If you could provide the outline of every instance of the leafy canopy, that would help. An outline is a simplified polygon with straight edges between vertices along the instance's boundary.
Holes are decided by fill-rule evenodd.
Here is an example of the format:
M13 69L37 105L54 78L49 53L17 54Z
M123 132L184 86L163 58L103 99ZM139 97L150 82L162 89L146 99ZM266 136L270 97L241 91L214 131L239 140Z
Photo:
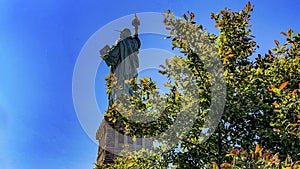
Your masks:
M300 42L300 33L294 33L292 29L279 33L286 37L286 41L281 44L278 40L274 40L274 48L270 49L268 53L263 56L259 54L254 60L250 60L258 47L251 32L250 15L253 10L252 4L248 3L242 11L233 11L226 9L210 15L215 22L220 34L213 34L206 32L202 25L198 24L194 21L195 15L191 12L183 14L183 18L175 18L175 15L168 10L165 14L164 22L172 40L173 49L178 49L183 56L176 56L166 62L161 71L170 80L164 85L169 88L169 93L163 96L159 95L156 83L147 77L139 80L134 79L129 82L136 93L133 97L125 98L124 104L117 104L109 108L105 115L112 121L121 120L125 127L125 133L134 136L154 136L161 135L173 125L179 118L180 114L196 117L188 131L181 132L181 128L175 128L172 132L171 137L154 137L156 142L171 141L176 136L176 144L169 147L158 147L160 153L156 153L145 150L117 158L115 163L105 166L107 168L167 168L171 166L175 168L236 168L279 167L299 167L299 162L291 162L300 159ZM224 110L222 116L218 109L209 109L211 104L215 101L212 95L212 85L222 83L221 79L216 77L224 77L226 96L224 103ZM191 79L183 75L187 67L193 75L199 97L196 101L188 98L195 92L187 89ZM148 123L140 123L140 121L131 121L127 118L140 115L142 117L156 117L156 119ZM219 92L220 97L224 96L222 85L215 85L214 90ZM209 113L220 117L217 121L213 118L207 118ZM243 149L251 150L256 146L255 150L248 153ZM272 156L270 152L281 152ZM103 168L103 164L97 164L98 168ZM181 72L180 76L176 76L176 72ZM277 159L286 159L284 163ZM134 107L134 112L127 108ZM111 86L108 80L108 90ZM190 122L179 121L184 124ZM111 79L113 74L107 78Z

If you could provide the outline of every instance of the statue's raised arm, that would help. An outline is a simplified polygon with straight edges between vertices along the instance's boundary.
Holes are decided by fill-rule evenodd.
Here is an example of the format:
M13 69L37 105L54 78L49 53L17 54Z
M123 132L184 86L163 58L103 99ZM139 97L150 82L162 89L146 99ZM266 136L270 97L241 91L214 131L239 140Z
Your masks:
M133 21L132 19L132 24L134 27L134 35L137 36L138 34L138 26L140 26L140 22L136 14L135 15Z
M140 40L138 36L138 29L140 22L136 14L134 17L132 23L134 30L134 34L132 37L130 29L126 28L120 31L120 37L116 44L111 47L111 48L107 45L103 47L100 51L100 56L106 63L110 68L111 72L116 76L118 80L118 84L122 86L123 90L113 90L109 95L109 104L111 105L115 99L119 97L122 94L126 94L131 95L132 93L129 84L125 84L124 81L137 77L138 74L137 69L139 66L139 62L138 55L141 44Z

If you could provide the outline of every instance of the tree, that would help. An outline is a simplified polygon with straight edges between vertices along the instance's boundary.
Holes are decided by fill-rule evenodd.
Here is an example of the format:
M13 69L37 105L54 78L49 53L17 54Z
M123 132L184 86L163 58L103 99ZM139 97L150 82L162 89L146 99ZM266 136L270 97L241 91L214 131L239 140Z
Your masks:
M132 136L156 136L167 130L183 115L196 117L189 131L182 131L179 127L170 132L177 137L176 146L165 148L162 154L147 154L151 160L141 160L142 154L148 151L138 152L134 156L127 153L127 157L119 157L113 167L120 168L131 158L129 165L135 168L143 168L142 165L151 166L155 168L166 168L170 163L173 168L188 168L223 167L237 165L230 154L236 154L233 150L251 149L260 144L266 152L281 152L277 157L283 159L288 155L289 159L300 160L300 108L299 104L300 82L300 34L295 34L291 29L286 32L281 32L286 38L286 42L282 45L275 39L275 46L263 57L259 54L253 62L249 59L258 47L251 32L250 14L254 10L249 1L243 10L234 12L229 9L222 10L216 14L212 13L210 17L216 21L215 27L219 29L219 35L207 33L203 26L194 23L194 13L183 14L183 18L175 18L173 13L168 10L165 14L165 23L172 39L173 49L179 49L183 56L175 56L163 66L161 73L170 78L166 85L171 90L164 96L159 96L156 85L150 78L134 79L129 82L137 94L129 98L124 98L126 101L109 108L106 114L112 121L118 119L122 121L125 127L125 131ZM210 105L214 100L211 87L215 82L222 83L220 79L221 75L226 78L226 99L224 111L221 118L218 122L217 128L211 127L216 123L214 119L206 118L208 114L219 115L218 109L211 109ZM158 120L148 123L127 120L138 115L133 112L140 112L143 117L159 116ZM189 81L195 81L197 85L197 91L199 95L196 102L189 99L194 91L189 91ZM175 76L180 72L186 72L187 67L195 79L189 79L185 76ZM169 141L175 138L166 136L158 138L157 142ZM219 91L219 96L223 97L222 86L217 85L215 91ZM251 153L245 156L250 158L243 161L251 160ZM127 112L126 117L119 112L122 111ZM222 68L218 67L217 61L221 62ZM129 107L135 107L134 111L130 111ZM165 101L165 105L157 104ZM207 141L205 135L210 135ZM180 122L186 124L191 121ZM107 83L111 88L111 83ZM195 104L199 105L196 109ZM120 160L125 162L119 163Z

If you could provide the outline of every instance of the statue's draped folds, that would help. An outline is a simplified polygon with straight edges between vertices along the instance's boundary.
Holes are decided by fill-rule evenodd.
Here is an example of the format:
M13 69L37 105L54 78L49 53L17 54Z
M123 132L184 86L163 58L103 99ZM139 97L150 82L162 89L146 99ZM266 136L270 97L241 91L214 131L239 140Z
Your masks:
M124 83L125 80L129 80L133 78L137 77L137 69L139 66L138 51L141 45L140 38L139 40L138 35L134 35L118 41L115 46L112 47L103 57L103 58L107 65L111 67L111 71L115 76L118 80L118 86L120 86L123 88L121 90L117 89L112 89L110 94L109 95L109 105L111 105L119 96L123 94L128 95L132 95L132 91L130 88L130 84Z

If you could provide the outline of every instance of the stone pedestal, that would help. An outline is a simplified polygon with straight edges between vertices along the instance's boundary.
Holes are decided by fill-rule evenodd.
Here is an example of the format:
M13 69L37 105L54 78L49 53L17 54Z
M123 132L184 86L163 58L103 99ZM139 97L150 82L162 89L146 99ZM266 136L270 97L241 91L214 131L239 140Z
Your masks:
M120 122L117 121L116 123L107 122L107 120L103 119L98 129L96 134L96 138L99 142L97 161L97 163L101 163L105 164L109 163L113 163L115 158L119 156L120 152L123 150L125 145L129 146L128 147L128 150L132 151L136 150L137 151L143 149L141 148L149 149L151 148L153 144L151 140L149 139L141 138L137 138L134 142L131 137L125 135L122 129L123 127Z

